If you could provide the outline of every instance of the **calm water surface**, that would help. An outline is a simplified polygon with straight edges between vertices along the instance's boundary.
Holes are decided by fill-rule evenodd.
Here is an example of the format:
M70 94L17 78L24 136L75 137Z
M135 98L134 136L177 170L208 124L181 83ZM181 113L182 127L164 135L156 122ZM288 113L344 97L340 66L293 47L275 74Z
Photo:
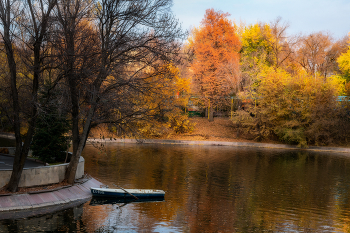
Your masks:
M132 232L350 232L350 158L344 154L322 153L299 151L225 147L123 144L106 144L103 151L88 145L84 152L85 162L85 169L89 174L110 186L117 184L125 188L140 188L163 189L166 193L164 202L113 204L93 206L89 203L57 213L23 219L0 221L0 231L6 232L27 231Z

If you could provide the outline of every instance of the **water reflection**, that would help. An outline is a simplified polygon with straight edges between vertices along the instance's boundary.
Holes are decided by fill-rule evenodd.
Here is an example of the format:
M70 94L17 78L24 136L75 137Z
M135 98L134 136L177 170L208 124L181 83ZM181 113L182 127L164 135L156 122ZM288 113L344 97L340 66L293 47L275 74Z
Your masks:
M84 223L80 220L83 213L83 205L79 205L81 206L71 208L66 210L54 213L38 216L26 218L18 219L9 219L0 221L0 232L8 233L21 232L58 232L56 231L65 232L76 232L86 228L84 228Z
M114 183L126 188L162 189L166 191L165 200L161 202L135 202L124 204L118 203L103 205L82 205L81 215L74 217L66 211L59 213L65 218L57 217L57 222L64 222L64 227L71 227L72 231L91 232L252 232L268 231L273 232L345 232L349 231L350 217L349 193L350 185L350 175L348 171L350 164L350 158L344 155L296 151L219 147L164 145L107 144L103 152L89 145L84 152L86 171L110 186ZM58 230L63 229L62 226L51 224ZM0 220L0 226L10 225ZM19 223L26 220L15 220Z

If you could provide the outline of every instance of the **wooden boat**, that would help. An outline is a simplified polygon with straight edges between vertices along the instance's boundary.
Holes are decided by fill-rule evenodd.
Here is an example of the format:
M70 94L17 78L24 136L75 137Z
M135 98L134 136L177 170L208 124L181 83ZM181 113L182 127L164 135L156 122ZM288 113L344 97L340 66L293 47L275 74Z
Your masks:
M102 197L123 198L131 198L135 199L144 198L164 198L165 193L163 190L143 189L117 189L103 188L99 188L91 187L91 192L94 197Z

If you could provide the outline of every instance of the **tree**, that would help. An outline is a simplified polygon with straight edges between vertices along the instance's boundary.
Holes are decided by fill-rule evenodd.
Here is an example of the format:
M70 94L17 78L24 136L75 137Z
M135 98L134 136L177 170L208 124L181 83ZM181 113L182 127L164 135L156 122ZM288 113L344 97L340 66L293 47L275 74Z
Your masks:
M302 67L310 74L315 75L318 71L325 77L327 77L328 71L329 66L333 58L329 58L328 55L331 51L333 43L330 35L321 32L317 33L313 33L301 39L301 43L300 47L297 52L297 60Z
M33 156L38 157L42 161L49 163L56 162L61 162L65 161L67 155L66 152L69 148L68 138L66 135L70 129L68 120L67 119L67 113L63 111L61 107L60 108L61 102L60 93L56 90L54 94L48 93L47 91L43 92L41 97L39 101L44 107L40 109L38 119L36 126L35 132L31 146L33 152ZM44 89L50 89L50 85L46 85Z
M342 71L348 82L350 79L350 46L349 46L346 52L342 53L338 58L337 61L339 65L340 70ZM350 32L349 35L349 39L348 44L350 44Z
M182 109L185 108L189 100L190 86L189 80L180 76L180 69L172 64L164 64L163 71L162 73L152 78L155 86L154 87L157 92L152 91L150 92L144 92L140 95L135 94L132 100L136 103L135 106L139 111L147 113L147 117L144 117L136 119L137 128L142 137L155 137L163 135L169 132L169 129L176 133L183 133L193 131L193 125L189 122L187 114L184 113Z
M95 5L89 5L90 2L80 0L76 1L60 1L56 10L60 31L59 37L62 42L60 51L63 64L62 74L66 83L69 88L72 126L73 148L73 155L66 173L66 178L69 183L73 183L79 159L91 128L101 123L117 123L146 113L139 110L131 100L134 95L147 91L154 91L154 77L161 73L164 62L168 62L175 59L180 46L177 39L182 38L183 34L169 11L171 4L171 0L124 0L120 1L114 0L105 0L97 1ZM88 14L93 14L93 20L90 29L82 24L82 20Z
M287 36L287 30L289 27L289 23L283 23L281 18L279 16L277 19L271 22L269 26L270 28L270 32L266 38L266 40L269 44L271 51L268 58L270 63L275 67L275 69L279 68L283 68L283 66L291 57L294 51L293 48L295 44L296 44L298 40L298 36L293 37Z
M75 167L69 180L70 183L74 183L76 167L80 156L77 152L79 143L85 144L86 139L82 141L80 139L80 131L81 127L79 123L82 119L84 113L87 106L83 99L78 97L85 96L87 91L84 87L84 83L87 85L91 84L90 75L93 75L94 61L94 57L97 53L96 49L98 42L96 32L92 30L92 25L86 21L89 11L92 10L92 1L70 1L59 1L55 9L55 14L57 19L56 24L57 27L56 36L55 50L62 63L58 66L60 73L58 76L62 76L63 80L68 88L69 99L70 103L67 107L70 109L73 152L73 158L77 157L77 159L71 159L70 164L67 170L67 174ZM79 109L83 109L83 113L79 113Z
M12 123L16 139L16 149L12 174L7 189L13 192L17 190L23 168L33 136L37 118L37 106L39 83L43 70L43 66L46 55L44 48L50 21L51 12L57 0L37 1L26 0L28 1L5 0L0 2L0 18L2 26L2 30L1 35L4 43L7 59L7 64L10 71L10 75L12 107L12 112L9 119ZM24 55L28 51L30 59L28 65L28 70L31 74L31 86L26 89L19 89L18 69L15 58L15 47L19 51L19 45L22 45L21 54ZM22 140L21 130L23 125L19 116L27 112L27 125L28 129L22 146ZM27 89L32 90L28 97L31 102L22 105L19 97L23 97L23 91L27 93ZM30 108L26 109L27 105Z
M272 48L270 42L272 35L270 26L267 24L258 24L258 23L244 28L241 37L242 47L240 52L241 56L241 60L242 80L242 89L248 87L254 83L258 75L264 66L269 66L273 65L270 57L272 52Z
M210 115L212 116L212 109L231 94L234 93L239 85L240 78L239 71L239 51L241 45L233 22L228 19L229 14L218 11L217 12L212 9L208 9L206 12L199 28L194 28L189 39L189 45L193 52L194 58L190 68L193 74L193 83L196 89L195 91L204 101L206 106L211 107Z
M256 106L246 111L238 111L233 121L248 135L253 136L257 140L269 138L277 138L282 141L292 144L297 144L302 147L312 144L321 145L330 144L333 140L344 141L348 139L347 130L343 129L349 129L349 117L347 114L347 107L337 101L338 95L342 93L344 86L343 80L336 77L330 77L325 81L319 78L315 80L314 76L302 71L295 75L293 75L280 68L266 67L259 75L259 80L254 97L257 102Z

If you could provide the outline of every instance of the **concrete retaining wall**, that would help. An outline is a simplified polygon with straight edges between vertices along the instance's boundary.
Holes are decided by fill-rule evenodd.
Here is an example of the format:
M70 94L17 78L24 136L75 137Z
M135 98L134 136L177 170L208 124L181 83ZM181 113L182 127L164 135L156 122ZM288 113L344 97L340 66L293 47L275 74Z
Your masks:
M44 185L58 183L63 181L66 170L68 166L68 163L63 164L50 166L46 166L31 168L24 168L22 174L19 184L19 187L26 187ZM12 170L0 170L0 188L7 184L9 182ZM76 179L82 178L84 174L84 163L85 161L83 157L80 157L78 166L76 174Z

